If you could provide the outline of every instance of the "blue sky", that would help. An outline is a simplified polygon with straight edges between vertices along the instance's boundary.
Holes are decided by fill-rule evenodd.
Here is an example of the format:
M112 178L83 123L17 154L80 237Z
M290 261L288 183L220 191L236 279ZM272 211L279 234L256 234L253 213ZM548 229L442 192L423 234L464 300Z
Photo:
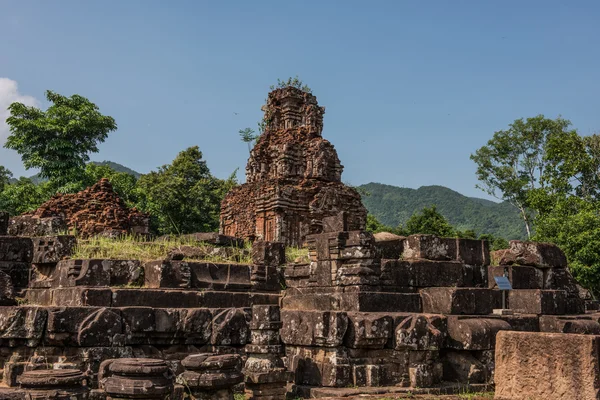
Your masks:
M332 1L153 1L149 0L59 1L0 0L0 79L0 107L16 99L45 107L44 90L50 89L66 95L81 94L96 103L103 113L114 116L119 126L91 159L116 161L144 173L169 162L184 148L198 144L213 174L224 178L239 166L241 180L249 150L238 138L238 129L256 126L269 86L281 78L299 75L326 108L324 134L336 147L345 169L343 180L355 185L373 181L412 188L439 183L470 196L486 197L476 187L475 167L468 156L516 118L543 115L570 119L582 135L600 131L600 1ZM0 162L18 175L29 175L14 152L1 149ZM0 143L6 139L6 126L0 126Z

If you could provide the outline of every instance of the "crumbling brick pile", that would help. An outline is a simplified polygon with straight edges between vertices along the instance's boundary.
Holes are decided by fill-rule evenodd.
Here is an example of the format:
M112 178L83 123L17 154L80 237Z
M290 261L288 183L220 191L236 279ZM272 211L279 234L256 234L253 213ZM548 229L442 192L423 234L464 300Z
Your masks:
M270 92L264 108L266 127L253 149L246 167L246 183L233 189L222 202L220 222L221 233L246 239L258 239L298 246L302 245L306 235L321 232L323 218L335 215L341 211L348 211L351 229L363 229L366 222L366 211L356 190L341 183L342 166L333 145L322 137L324 107L318 106L316 96L292 87L287 87Z
M36 230L32 226L43 223L49 219L60 218L66 222L66 228L70 231L76 231L79 237L85 238L98 235L111 236L116 236L129 233L142 235L149 234L149 216L134 209L128 208L124 202L113 189L108 179L101 179L98 183L76 194L58 194L42 205L33 213L11 219L12 235L26 235L28 230Z

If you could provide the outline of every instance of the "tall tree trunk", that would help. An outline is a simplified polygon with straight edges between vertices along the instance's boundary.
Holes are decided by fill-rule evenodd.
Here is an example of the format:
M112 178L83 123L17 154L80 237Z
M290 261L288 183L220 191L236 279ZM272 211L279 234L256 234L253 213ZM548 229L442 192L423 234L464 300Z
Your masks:
M531 238L531 234L530 223L526 212L524 208L525 207L519 207L520 212L525 224L527 235L528 240L532 239Z

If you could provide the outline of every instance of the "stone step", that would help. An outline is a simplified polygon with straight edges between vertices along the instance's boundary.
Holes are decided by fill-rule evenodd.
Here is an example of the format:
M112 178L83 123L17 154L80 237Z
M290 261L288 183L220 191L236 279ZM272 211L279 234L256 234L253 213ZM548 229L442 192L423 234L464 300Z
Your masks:
M164 289L132 288L100 288L75 287L71 288L41 289L29 289L25 291L25 297L28 303L32 305L61 306L79 306L120 307L142 306L153 307L184 308L202 307L215 308L238 307L249 307L254 304L278 304L280 295L276 293L258 293L211 291Z
M285 296L282 300L282 308L294 310L347 311L380 312L421 312L421 300L419 294L415 293L368 292L345 292L347 293L306 294L295 296Z

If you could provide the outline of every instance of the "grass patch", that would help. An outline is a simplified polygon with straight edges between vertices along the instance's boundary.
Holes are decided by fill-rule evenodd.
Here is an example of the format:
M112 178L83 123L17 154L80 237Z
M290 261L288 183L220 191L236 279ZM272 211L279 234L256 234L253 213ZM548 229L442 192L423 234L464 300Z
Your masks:
M301 263L310 263L308 248L304 247L303 248L291 247L286 247L286 263L295 263L297 259Z
M79 239L71 259L112 259L149 261L164 258L173 251L193 255L183 258L191 261L224 262L248 264L252 262L251 258L250 243L243 248L229 247L218 247L189 238L173 237L164 240L144 241L133 235L127 235L117 238L108 238L98 237L87 239Z

